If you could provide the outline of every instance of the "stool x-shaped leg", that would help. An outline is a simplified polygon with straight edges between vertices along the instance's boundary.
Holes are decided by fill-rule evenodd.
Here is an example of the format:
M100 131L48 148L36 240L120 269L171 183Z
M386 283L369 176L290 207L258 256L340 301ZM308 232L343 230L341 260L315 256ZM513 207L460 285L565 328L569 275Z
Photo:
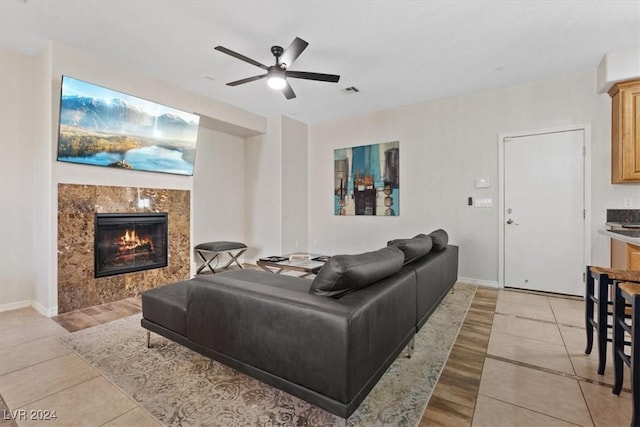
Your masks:
M208 251L200 249L196 251L204 263L197 269L196 274L199 274L206 266L210 269L213 274L215 271L211 264L218 257L221 252ZM243 266L240 264L238 258L247 250L246 248L240 250L235 254L229 251L227 252L230 257L231 258L227 264L222 267L224 269L228 268L234 262L239 268L243 269ZM210 252L214 254L208 259L204 256L203 252Z
M225 269L229 267L233 262L241 269L243 269L243 266L239 263L238 258L248 249L243 249L239 251L234 255L232 252L227 252L231 259L229 261L223 268Z
M197 249L197 254L199 255L203 262L203 264L197 269L196 274L199 274L206 266L210 269L212 273L216 272L210 264L219 256L219 252L210 252L214 254L211 258L207 259L203 254L204 251L198 250Z

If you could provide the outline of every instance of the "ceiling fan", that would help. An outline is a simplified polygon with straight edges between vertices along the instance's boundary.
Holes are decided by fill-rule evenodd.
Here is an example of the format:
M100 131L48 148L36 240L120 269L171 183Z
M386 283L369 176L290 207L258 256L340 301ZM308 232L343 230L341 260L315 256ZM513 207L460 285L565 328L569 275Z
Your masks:
M275 65L268 66L222 46L216 46L215 49L267 71L266 74L246 78L227 83L228 86L234 86L262 79L266 77L268 85L274 89L281 89L284 95L288 100L297 97L289 84L286 78L294 78L338 83L340 76L338 75L298 71L294 71L289 69L294 62L309 44L297 36L285 51L281 46L271 46L271 53L276 57Z

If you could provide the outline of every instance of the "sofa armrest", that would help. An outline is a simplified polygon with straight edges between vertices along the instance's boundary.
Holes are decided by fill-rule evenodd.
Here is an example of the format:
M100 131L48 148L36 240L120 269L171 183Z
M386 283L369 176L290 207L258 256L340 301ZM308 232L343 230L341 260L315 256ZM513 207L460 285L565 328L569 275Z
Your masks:
M458 279L459 251L459 247L455 245L448 245L445 254L443 261L442 277L443 283L443 292L447 292L456 282Z
M415 275L409 271L400 271L392 276L340 299L341 304L355 308L350 317L349 362L350 381L348 394L356 399L364 397L402 351L415 332L416 316L415 308L416 300L416 288Z

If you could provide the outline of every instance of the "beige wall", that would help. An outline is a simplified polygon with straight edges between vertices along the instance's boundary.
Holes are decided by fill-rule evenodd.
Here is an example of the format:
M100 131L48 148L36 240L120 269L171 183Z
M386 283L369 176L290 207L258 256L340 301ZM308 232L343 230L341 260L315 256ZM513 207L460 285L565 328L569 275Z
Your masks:
M268 118L267 134L247 139L246 162L245 222L248 250L246 254L248 260L255 260L260 257L308 250L308 195L307 175L308 171L308 130L306 124L284 116Z
M245 223L248 249L246 253L247 259L254 260L262 256L281 254L282 244L281 204L282 192L282 122L280 117L269 117L267 121L267 132L263 135L247 138L245 163L246 173L246 192L244 196L245 210Z
M307 125L293 119L282 116L282 198L281 202L282 210L282 245L281 252L285 254L297 252L303 252L308 250L308 194L308 162L313 160L308 158L308 129Z
M32 243L33 238L34 202L32 195L34 191L34 164L30 159L34 157L33 118L32 110L34 103L34 75L36 63L35 58L1 48L0 53L0 238L0 306L17 307L29 305L32 297L37 267L33 260L39 255L34 249Z
M247 238L244 225L245 205L243 196L245 192L245 157L246 145L244 139L239 137L200 127L195 164L193 184L193 225L192 246L205 242L214 241L243 241Z
M385 245L387 240L442 228L449 232L452 243L460 245L460 276L479 283L496 284L498 279L498 133L552 128L556 126L590 123L592 128L592 257L595 263L609 265L608 240L595 231L605 223L606 208L622 208L623 198L633 196L636 208L640 207L639 186L611 185L609 176L610 164L610 101L608 95L596 94L596 70L592 69L509 87L453 97L309 126L309 194L309 239L311 252L331 253L372 250ZM400 140L401 214L396 218L368 217L337 217L332 214L333 150L337 148L369 144ZM493 208L476 208L467 206L468 196L494 199ZM474 178L491 179L491 189L475 189Z

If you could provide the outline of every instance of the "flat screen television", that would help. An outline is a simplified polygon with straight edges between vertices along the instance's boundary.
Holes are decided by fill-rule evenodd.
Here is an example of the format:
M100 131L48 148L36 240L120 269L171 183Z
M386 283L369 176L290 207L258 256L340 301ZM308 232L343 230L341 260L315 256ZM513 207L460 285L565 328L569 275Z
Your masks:
M199 120L199 116L63 75L60 103L57 161L117 168L186 175L193 175Z

